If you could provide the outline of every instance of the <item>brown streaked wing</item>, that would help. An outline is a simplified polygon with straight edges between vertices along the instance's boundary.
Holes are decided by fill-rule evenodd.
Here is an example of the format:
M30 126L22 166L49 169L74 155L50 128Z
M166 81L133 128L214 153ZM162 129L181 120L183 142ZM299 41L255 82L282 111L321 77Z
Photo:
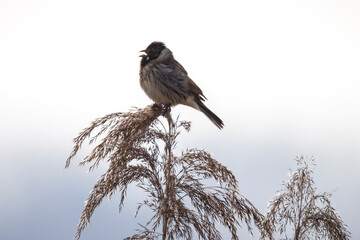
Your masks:
M190 92L194 93L194 94L199 96L202 101L207 100L207 99L204 95L202 91L192 79L188 76L187 72L183 66L177 61L174 58L174 63L186 74L188 83L189 83L189 88Z

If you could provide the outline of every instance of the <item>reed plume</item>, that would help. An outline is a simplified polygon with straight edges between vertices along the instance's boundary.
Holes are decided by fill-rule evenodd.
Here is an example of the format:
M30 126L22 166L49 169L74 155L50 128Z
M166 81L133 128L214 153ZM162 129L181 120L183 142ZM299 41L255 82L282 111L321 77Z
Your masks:
M290 172L290 180L283 184L284 188L278 194L269 204L268 211L263 222L263 228L268 230L268 232L278 233L282 239L305 240L319 239L334 240L346 240L350 239L350 233L338 214L332 206L330 200L331 194L327 193L316 193L316 189L312 175L312 166L314 166L315 158L307 159L303 156L296 158L297 166L296 170ZM271 235L262 234L261 239L269 238L274 239Z
M263 217L250 201L240 195L236 178L229 170L204 150L188 149L182 152L180 156L175 156L174 151L181 128L190 132L191 123L185 121L173 120L168 109L162 106L155 108L149 105L148 107L124 113L114 113L95 120L74 139L74 147L66 163L66 169L78 152L85 140L89 138L89 144L94 143L101 137L98 145L94 147L90 154L81 161L79 165L91 164L89 168L90 171L97 167L100 161L107 161L109 165L107 170L100 178L93 188L85 204L76 233L75 238L79 239L95 210L105 197L111 197L115 192L120 192L120 211L123 206L128 186L133 183L146 192L148 197L139 203L136 213L145 206L151 209L154 214L149 220L138 232L126 239L156 239L160 237L164 239L193 239L194 233L201 239L223 239L217 227L218 223L225 226L231 234L232 239L238 239L237 230L241 223L245 223L250 234L253 221L256 227L262 228ZM216 186L207 186L206 182L211 180L215 182ZM166 121L158 120L161 115L165 117ZM92 134L96 128L96 133Z

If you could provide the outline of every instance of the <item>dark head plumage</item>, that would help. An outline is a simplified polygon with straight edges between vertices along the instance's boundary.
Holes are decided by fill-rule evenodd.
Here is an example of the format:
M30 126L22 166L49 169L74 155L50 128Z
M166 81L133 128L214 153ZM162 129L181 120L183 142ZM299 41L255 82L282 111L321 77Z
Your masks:
M163 42L155 41L154 41L144 50L140 51L147 53L140 56L141 58L142 56L141 65L142 66L144 66L150 61L157 58L160 54L162 50L166 48L165 44Z
M162 50L166 48L165 44L162 42L154 41L146 48L145 52L150 59L154 59L158 57L160 54Z

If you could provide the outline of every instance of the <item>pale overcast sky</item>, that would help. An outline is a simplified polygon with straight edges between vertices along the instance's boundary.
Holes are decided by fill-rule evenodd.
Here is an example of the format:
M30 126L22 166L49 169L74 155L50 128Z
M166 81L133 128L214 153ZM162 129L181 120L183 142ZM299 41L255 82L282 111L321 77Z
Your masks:
M155 40L164 41L208 98L207 106L224 120L225 128L221 132L202 114L190 108L179 106L173 109L173 116L181 115L181 119L193 121L192 131L180 137L179 150L187 147L205 149L234 172L239 182L240 190L264 214L267 203L281 187L281 181L288 181L288 169L295 167L294 157L301 154L318 157L314 177L320 192L327 191L332 193L332 203L352 233L354 239L360 239L359 219L360 209L360 112L360 2L356 0L300 1L281 0L213 1L79 0L58 1L46 0L19 1L0 0L0 88L1 134L0 145L2 156L0 160L0 239L52 239L57 240L72 239L86 198L97 178L106 166L91 174L86 174L86 168L77 168L74 162L68 170L63 170L66 159L72 148L72 139L94 119L109 113L128 110L133 106L144 107L151 103L140 87L138 78L139 66L138 52ZM83 233L83 240L108 239L121 239L135 232L138 223L144 224L149 213L145 211L134 219L136 203L141 201L143 194L131 188L123 212L117 211L118 197L105 202L96 211L89 226ZM239 236L243 239L252 239L245 229L239 229Z

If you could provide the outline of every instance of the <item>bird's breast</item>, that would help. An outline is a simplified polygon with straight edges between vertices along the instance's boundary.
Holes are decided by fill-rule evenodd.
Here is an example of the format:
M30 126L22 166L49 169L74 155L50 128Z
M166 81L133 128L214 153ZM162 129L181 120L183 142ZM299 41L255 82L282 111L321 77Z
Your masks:
M146 65L141 71L140 74L140 84L145 93L156 103L159 104L172 104L171 97L169 97L169 93L166 92L168 92L161 83L159 79L157 78L161 77L161 74L157 71L159 71L156 66L152 66L152 67Z
M179 104L184 104L189 93L188 90L188 85L185 74L181 70L174 71L175 67L170 65L161 63L157 63L153 64L151 62L141 68L140 75L140 84L145 92L155 103L160 104L169 104L173 106Z

